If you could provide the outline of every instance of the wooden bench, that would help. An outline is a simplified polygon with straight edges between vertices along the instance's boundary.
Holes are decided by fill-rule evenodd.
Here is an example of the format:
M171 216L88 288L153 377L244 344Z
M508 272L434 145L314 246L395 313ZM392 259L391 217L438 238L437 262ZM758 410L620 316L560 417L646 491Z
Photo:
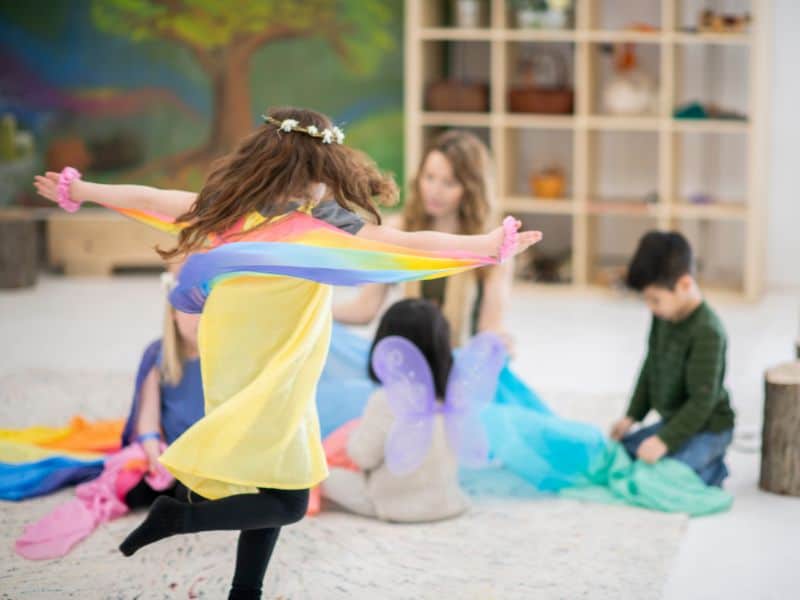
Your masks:
M65 275L111 275L115 268L146 267L161 267L164 263L154 248L158 246L165 248L173 247L175 239L171 236L126 218L109 210L100 208L84 208L72 214L59 210L51 212L46 216L49 260L51 266L63 267Z

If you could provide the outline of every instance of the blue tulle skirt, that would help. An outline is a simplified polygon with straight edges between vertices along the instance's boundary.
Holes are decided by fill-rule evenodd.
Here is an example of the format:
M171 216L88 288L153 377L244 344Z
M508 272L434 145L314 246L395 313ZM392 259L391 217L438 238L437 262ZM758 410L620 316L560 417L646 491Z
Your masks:
M494 401L483 410L482 417L490 442L492 457L494 461L539 490L555 491L571 485L584 477L591 463L603 454L607 446L602 432L591 425L568 420L557 416L522 379L506 366L500 373ZM361 416L370 394L377 388L367 375L367 364L370 341L353 332L345 326L334 324L329 356L318 386L317 402L323 438L348 421Z

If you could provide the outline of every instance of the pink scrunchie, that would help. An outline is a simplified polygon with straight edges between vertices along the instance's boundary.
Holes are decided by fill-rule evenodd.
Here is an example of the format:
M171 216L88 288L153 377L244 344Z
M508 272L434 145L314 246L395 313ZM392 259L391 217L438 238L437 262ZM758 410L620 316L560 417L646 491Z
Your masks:
M57 200L59 205L66 211L72 213L76 212L80 208L80 203L73 201L70 196L70 186L73 181L81 178L81 173L73 167L65 167L60 173L57 187L58 193Z
M516 247L518 238L518 233L517 220L511 216L507 216L502 222L504 236L500 251L498 261L502 262L512 255Z

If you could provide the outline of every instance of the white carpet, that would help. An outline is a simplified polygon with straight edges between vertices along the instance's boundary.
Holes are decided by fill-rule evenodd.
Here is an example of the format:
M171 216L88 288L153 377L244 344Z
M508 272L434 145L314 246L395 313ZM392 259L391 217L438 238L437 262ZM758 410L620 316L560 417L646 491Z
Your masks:
M386 524L339 513L327 513L284 530L265 582L264 598L318 599L471 598L526 599L530 598L661 599L664 582L684 529L684 518L616 507L588 506L557 500L486 500L460 519L433 524L408 526ZM103 526L65 558L45 563L28 562L12 553L10 533L20 531L24 523L43 514L71 494L64 491L55 496L5 507L0 521L5 537L0 559L3 565L0 588L6 598L224 598L232 573L237 534L230 532L212 532L169 539L144 549L128 560L115 549L140 516L132 515Z
M447 522L414 526L391 525L330 511L284 530L265 582L265 598L317 599L468 598L569 598L660 598L686 524L686 518L627 508L580 504L548 497L496 498L483 495L466 516ZM115 548L142 515L131 515L102 527L63 559L42 563L25 561L12 552L13 541L26 525L72 495L71 489L52 496L18 503L2 503L2 535L0 589L1 598L224 598L232 574L236 533L216 532L172 538L147 548L127 560ZM116 417L126 413L132 382L131 374L97 371L58 371L37 369L20 371L0 377L0 421L4 427L63 423L75 413L96 417ZM577 411L605 404L588 398Z

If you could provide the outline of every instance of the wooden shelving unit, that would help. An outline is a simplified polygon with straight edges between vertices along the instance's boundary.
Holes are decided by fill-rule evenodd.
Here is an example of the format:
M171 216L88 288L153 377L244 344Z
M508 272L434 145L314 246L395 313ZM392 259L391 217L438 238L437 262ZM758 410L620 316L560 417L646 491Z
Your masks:
M767 101L769 3L764 0L750 0L747 9L753 17L747 34L695 34L682 31L692 0L627 0L638 9L646 2L655 6L659 30L652 33L611 29L602 18L607 0L576 0L574 29L564 30L518 29L507 0L485 0L485 26L473 28L452 27L446 16L452 0L406 0L406 173L414 173L428 139L443 128L467 128L480 134L490 146L497 167L496 190L505 212L528 217L535 224L537 216L568 220L572 263L572 285L579 287L593 284L601 264L600 239L604 227L623 227L633 240L652 227L685 231L695 247L700 263L707 263L708 244L717 242L722 227L736 246L734 272L719 282L713 275L700 274L706 286L733 289L752 300L762 293L766 189L764 183L766 141L764 112ZM599 49L601 45L630 42L656 55L658 99L654 114L626 117L607 115L598 109ZM554 47L567 53L575 95L573 115L512 113L507 108L507 92L512 82L519 46ZM747 120L686 120L673 118L673 109L690 98L682 97L682 81L692 75L701 76L709 67L686 58L697 52L745 52L745 73L729 72L723 84L744 86L740 92L747 102ZM547 135L560 135L572 155L565 168L569 174L566 198L555 200L536 198L519 189L532 167L520 163L519 145ZM696 145L707 140L711 148L703 155L730 153L733 146L742 149L738 160L747 174L733 173L743 180L724 190L709 190L716 200L709 204L691 203L683 186L685 151L697 152ZM429 83L449 76L446 54L457 50L460 63L490 87L488 112L429 112L424 103ZM631 174L652 180L651 190L637 194L608 194L598 189L597 181L604 176L603 161L625 166L626 157L601 149L604 141L630 135L645 151L631 160ZM641 160L653 165L647 174L637 166ZM613 0L617 10L624 1ZM699 99L725 101L725 97ZM647 193L656 199L645 202Z

